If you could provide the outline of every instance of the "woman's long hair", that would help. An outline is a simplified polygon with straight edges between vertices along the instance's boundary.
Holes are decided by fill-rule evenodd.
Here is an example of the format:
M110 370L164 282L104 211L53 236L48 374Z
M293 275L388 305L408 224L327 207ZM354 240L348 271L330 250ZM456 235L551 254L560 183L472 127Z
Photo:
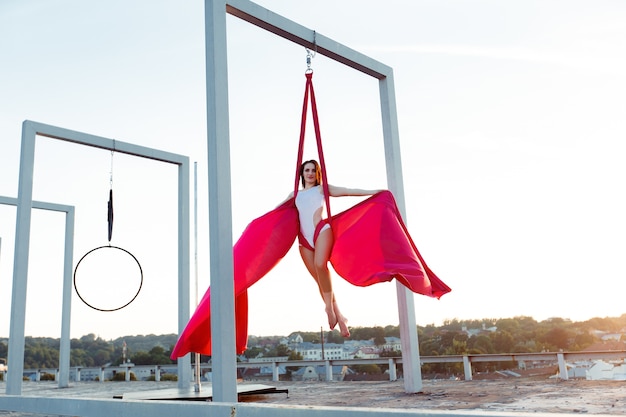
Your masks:
M303 189L305 187L305 183L303 173L304 175L304 169L305 165L310 163L314 164L315 168L316 186L321 184L322 180L321 170L320 166L316 160L309 160L302 163L299 172Z

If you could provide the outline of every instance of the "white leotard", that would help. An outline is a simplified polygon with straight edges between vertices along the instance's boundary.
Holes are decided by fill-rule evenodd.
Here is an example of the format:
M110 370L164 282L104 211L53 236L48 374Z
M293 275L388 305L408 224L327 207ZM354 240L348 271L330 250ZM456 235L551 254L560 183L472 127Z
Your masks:
M320 185L304 190L300 190L297 194L295 202L299 214L300 228L302 234L312 248L314 246L314 236L316 225L314 222L316 212L325 206L325 201L324 196L320 191ZM327 224L322 227L320 232L331 227Z

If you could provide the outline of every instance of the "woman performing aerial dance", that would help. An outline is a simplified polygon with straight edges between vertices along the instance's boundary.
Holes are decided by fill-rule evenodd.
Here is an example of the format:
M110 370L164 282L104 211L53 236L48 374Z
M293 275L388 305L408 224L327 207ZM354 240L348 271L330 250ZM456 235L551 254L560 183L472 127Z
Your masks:
M295 198L295 204L298 211L300 227L299 242L299 251L306 267L317 283L321 295L324 302L329 325L332 331L338 324L342 337L349 337L350 333L347 324L347 320L340 311L333 291L332 282L328 266L334 241L333 234L328 219L322 219L322 213L325 199L322 184L322 176L319 164L314 160L304 161L300 168L300 175L302 187ZM368 196L383 190L372 190L352 189L333 186L328 184L329 196L337 197L344 196ZM286 201L294 197L292 191Z
M306 73L307 80L297 161L294 178L294 190L281 205L251 222L233 247L236 341L236 353L243 353L247 347L248 305L247 290L270 271L289 251L297 236L300 244L299 251L306 267L315 280L324 303L330 329L338 326L343 337L350 337L347 320L340 310L334 294L328 263L332 264L334 271L351 284L363 287L396 279L412 292L438 298L452 290L427 266L410 236L391 192L386 190L366 190L337 187L328 184L311 78L313 73ZM212 355L210 292L209 287L172 351L171 358L181 357L190 352ZM311 160L302 163L304 137L309 93L311 101L320 164ZM371 196L344 211L334 215L330 213L330 196ZM322 217L325 205L326 217Z

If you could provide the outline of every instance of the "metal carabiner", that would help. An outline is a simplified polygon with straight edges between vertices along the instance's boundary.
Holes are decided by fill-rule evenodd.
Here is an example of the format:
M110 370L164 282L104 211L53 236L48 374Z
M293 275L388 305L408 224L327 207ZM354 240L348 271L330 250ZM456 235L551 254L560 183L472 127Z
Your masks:
M313 71L312 67L311 66L312 62L312 58L314 58L317 52L316 33L316 31L313 31L313 43L314 49L313 53L309 48L305 48L305 49L307 53L306 57L307 69L305 73L312 73Z

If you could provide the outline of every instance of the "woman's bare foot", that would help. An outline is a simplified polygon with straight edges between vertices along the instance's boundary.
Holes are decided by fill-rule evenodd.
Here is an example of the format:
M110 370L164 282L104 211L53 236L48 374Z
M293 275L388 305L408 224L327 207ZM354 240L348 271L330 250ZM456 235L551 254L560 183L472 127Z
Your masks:
M335 299L333 299L333 309L339 325L341 335L344 337L350 337L350 332L347 324L348 320L341 312Z
M342 336L343 337L348 338L346 337L350 337L350 332L347 324L348 320L345 317L341 316L338 321L340 332Z
M333 330L336 326L338 324L338 320L333 309L331 308L326 308L325 310L328 317L328 322L331 330Z

